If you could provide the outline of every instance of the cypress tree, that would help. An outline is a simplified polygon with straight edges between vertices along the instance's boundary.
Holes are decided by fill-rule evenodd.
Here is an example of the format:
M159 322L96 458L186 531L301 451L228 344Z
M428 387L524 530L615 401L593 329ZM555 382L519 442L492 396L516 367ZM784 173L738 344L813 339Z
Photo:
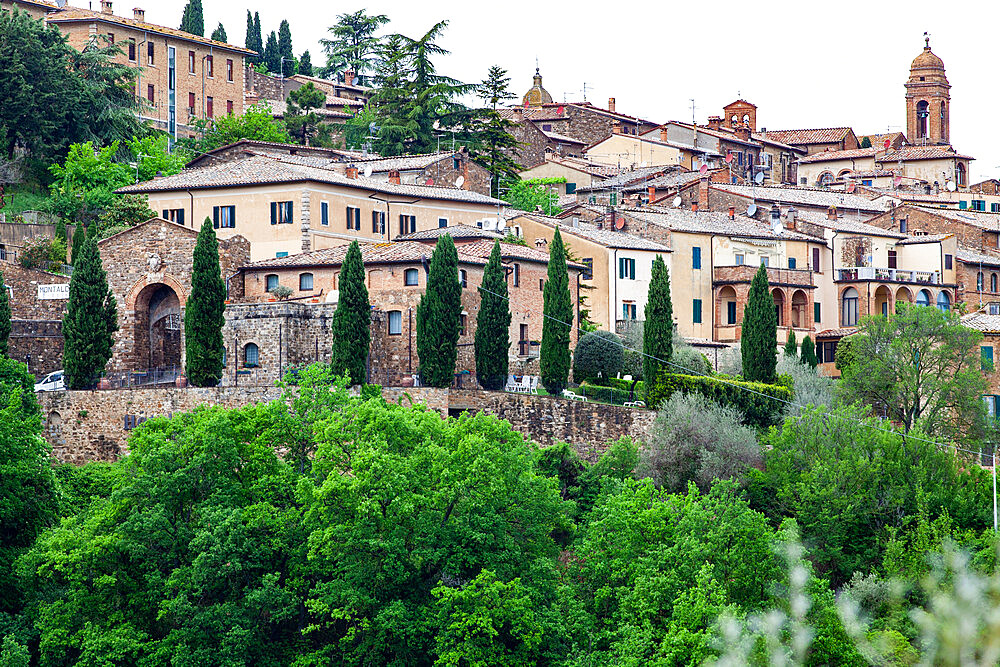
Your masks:
M293 53L292 40L290 30L290 26L287 20L282 20L279 26L277 42L279 61L279 69L283 69L283 76L287 77L292 76L295 72L295 61ZM279 59L284 58L283 62Z
M647 404L652 407L651 397L655 389L656 379L662 372L669 372L671 368L667 362L671 361L673 349L673 323L669 273L662 256L658 255L653 262L644 315L643 336L643 375Z
M365 285L365 272L360 247L357 241L352 241L345 256L339 279L339 299L332 323L332 336L333 342L331 367L333 371L349 375L352 385L362 384L367 381L366 365L370 347L370 307L368 291Z
M818 364L818 359L815 353L815 346L810 337L806 334L801 344L801 354L800 361L804 364L806 364L815 369Z
M795 333L793 329L789 328L787 339L784 348L784 355L788 357L798 357L798 351Z
M484 271L480 292L480 307L477 317L474 343L477 379L480 385L487 389L497 390L504 387L508 370L511 314L509 306L507 283L502 265L500 244L498 240L494 243L492 251Z
M87 237L86 231L80 222L74 225L74 231L72 240L71 255L71 265L75 265L76 262L83 245Z
M247 56L247 60L252 64L261 62L263 47L260 29L259 13L255 16L247 9L247 22L245 44L246 48L255 52L255 55Z
M211 220L206 218L198 235L193 255L192 288L185 309L184 327L185 333L185 372L190 383L197 387L214 386L221 380L224 367L224 345L222 335L226 293L219 262L218 243Z
M741 352L744 378L748 381L771 383L775 378L776 356L777 317L773 298L770 291L765 267L762 264L752 281L742 325Z
M204 37L204 20L202 4L201 0L189 0L184 10L180 30L193 34Z
M5 285L3 272L0 270L0 356L7 356L8 352L8 343L11 330L11 316L12 312L7 289Z
M307 49L301 56L297 68L297 72L305 76L313 76L313 67L311 63L311 57L310 53Z
M96 241L88 237L83 244L71 277L66 313L63 319L64 353L63 352L65 382L69 389L82 389L90 387L98 374L102 372L110 358L113 344L113 333L118 330L116 302L107 282L107 277L102 265Z
M253 26L255 50L258 55L256 62L262 62L264 43L259 12L255 12L254 15L254 26Z
M417 348L419 360L421 381L425 386L450 387L454 377L461 312L461 286L458 279L457 252L451 236L445 233L439 240L431 258L425 291L417 308Z
M541 382L549 394L558 395L566 388L570 366L570 354L569 347L571 330L574 317L568 277L566 254L559 230L557 227L550 248L550 257L547 276L543 291L543 323L540 356Z
M276 33L273 30L268 36L266 43L263 50L263 62L268 71L272 74L277 75L280 70L280 54L278 49L278 45Z
M86 228L86 240L93 240L96 242L97 238L98 226L96 222L91 222Z
M65 244L68 241L67 228L64 220L61 217L56 224L54 237L57 239L61 239Z
M222 42L228 42L227 34L224 27L221 21L213 32L211 36L211 40Z

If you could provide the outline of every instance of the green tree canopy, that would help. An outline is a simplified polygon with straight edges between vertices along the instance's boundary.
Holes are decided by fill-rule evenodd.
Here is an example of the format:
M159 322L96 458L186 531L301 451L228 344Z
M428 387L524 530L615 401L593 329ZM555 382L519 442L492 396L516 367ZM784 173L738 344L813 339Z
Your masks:
M227 34L224 27L221 21L213 32L211 36L211 40L222 42L228 42Z
M509 203L512 208L532 212L540 211L546 215L557 215L562 209L558 205L558 192L551 186L567 182L563 176L553 178L544 178L506 181L501 191L501 198Z
M674 372L669 363L673 356L673 347L674 327L669 272L661 256L657 255L653 262L645 309L642 340L643 363L643 374L647 405L656 407L652 398L655 394L655 382L661 373Z
M263 51L263 43L260 25L259 12L252 15L249 9L247 11L247 22L245 38L245 47L250 50L255 52L255 55L247 55L248 62L256 64L260 62Z
M785 346L784 347L784 355L788 357L798 357L798 347L794 330L789 328Z
M315 86L312 82L308 82L290 93L288 97L285 118L285 124L289 134L302 144L307 146L316 144L318 139L322 145L324 137L328 142L329 136L329 129L321 124L321 116L314 110L325 108L326 96L324 92Z
M370 349L371 323L371 309L368 292L365 283L365 272L360 247L357 241L352 241L345 257L340 274L339 283L339 298L332 325L332 356L331 367L335 373L347 373L352 384L362 384L368 380L367 361Z
M264 65L270 73L276 76L280 74L281 70L281 54L279 50L278 41L276 32L272 31L269 34L264 45L262 57L262 61Z
M293 143L282 122L277 121L266 106L257 105L249 108L241 115L227 115L215 118L211 125L206 127L200 138L183 140L186 146L194 153L204 153L243 139L258 141L280 143Z
M864 136L861 141L860 146L860 148L871 148L872 146L871 140L869 136Z
M203 37L205 31L203 9L201 0L188 0L187 4L184 8L180 30Z
M311 56L309 50L305 50L299 59L297 69L298 73L305 76L314 76L314 69L311 60Z
M769 383L774 382L777 359L777 317L773 298L770 292L767 276L767 269L762 264L752 280L742 324L741 351L744 378L749 381Z
M484 270L482 283L479 289L480 307L477 316L474 344L477 382L486 389L498 390L504 387L508 370L510 347L510 328L511 318L506 277L502 263L500 241L496 240Z
M4 276L2 271L0 271L0 357L5 357L8 353L8 348L9 338L12 328L11 321L12 311L7 288L4 282Z
M818 366L818 359L815 352L815 346L810 336L806 335L803 339L801 345L801 354L800 358L802 363L805 364L814 369Z
M327 62L324 72L324 76L331 77L334 73L347 68L352 69L358 77L364 77L374 72L379 48L379 39L376 34L384 24L390 23L386 15L368 15L365 9L361 9L351 14L345 13L337 15L337 22L327 30L332 37L319 40L327 56Z
M63 319L64 350L63 356L65 384L72 389L82 389L90 387L104 369L111 356L114 332L118 330L116 301L108 285L105 271L102 265L96 241L88 237L84 243L71 278L66 312Z
M518 179L518 174L522 167L514 160L518 154L519 142L509 133L515 123L499 114L499 107L515 97L509 90L510 78L502 67L494 65L490 68L485 79L478 85L476 94L487 105L476 113L474 124L479 140L477 149L474 155L475 161L488 170L492 178L491 191L498 195L501 182Z
M279 25L277 46L279 59L279 70L284 77L289 77L296 73L295 67L296 65L293 50L290 26L287 20L282 20Z
M417 332L416 339L421 381L427 386L444 387L450 386L454 379L462 304L461 300L462 288L458 280L457 251L450 235L444 234L438 241L431 258L424 291L416 312Z
M224 368L224 346L222 332L226 295L226 288L221 275L218 246L212 220L206 218L199 232L193 255L192 288L186 303L184 320L185 342L185 371L188 379L195 387L215 386L221 379Z
M621 371L623 362L623 344L617 335L607 331L596 331L587 333L579 337L573 356L573 380L577 383L582 383L588 381L606 382L617 375Z
M569 347L574 318L571 293L570 295L566 253L560 233L557 227L549 251L550 258L546 278L543 289L543 317L540 359L541 382L548 393L554 395L559 395L567 385L570 367L570 352Z

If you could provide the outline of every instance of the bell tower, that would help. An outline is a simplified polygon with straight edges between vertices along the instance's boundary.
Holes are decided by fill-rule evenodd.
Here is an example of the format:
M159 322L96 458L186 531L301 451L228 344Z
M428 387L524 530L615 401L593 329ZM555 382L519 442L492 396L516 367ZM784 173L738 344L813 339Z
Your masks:
M922 52L912 61L909 78L905 85L906 95L907 140L914 145L950 145L949 133L950 123L950 87L945 72L943 61L931 51L928 34L924 32L925 46Z

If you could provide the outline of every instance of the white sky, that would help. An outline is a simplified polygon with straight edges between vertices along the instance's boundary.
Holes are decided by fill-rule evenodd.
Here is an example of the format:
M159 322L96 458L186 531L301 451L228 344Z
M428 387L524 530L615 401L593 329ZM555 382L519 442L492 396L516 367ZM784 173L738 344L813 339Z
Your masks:
M365 7L369 14L384 13L392 19L387 29L416 37L443 18L451 20L441 44L453 52L439 62L439 71L467 82L481 81L490 65L498 64L507 69L518 97L530 87L537 55L546 87L556 100L581 100L585 81L588 100L602 107L615 96L618 111L659 122L691 119L691 97L699 124L740 95L758 106L758 128L783 129L850 125L858 134L905 130L904 87L911 60L923 49L922 31L930 31L932 49L943 59L951 85L951 140L956 149L977 159L972 164L972 182L1000 175L1000 127L982 115L1000 109L995 52L1000 5L993 2L890 2L883 0L860 2L731 2L595 2L474 2L451 0L372 0L366 4L293 0L252 5L242 0L203 0L207 35L222 20L231 43L244 45L247 8L260 12L264 39L284 18L290 20L295 55L309 48L315 64L325 61L318 42L337 15ZM186 0L132 0L146 9L147 22L178 26ZM115 14L132 15L127 0L115 0ZM86 0L71 0L71 5L86 6Z

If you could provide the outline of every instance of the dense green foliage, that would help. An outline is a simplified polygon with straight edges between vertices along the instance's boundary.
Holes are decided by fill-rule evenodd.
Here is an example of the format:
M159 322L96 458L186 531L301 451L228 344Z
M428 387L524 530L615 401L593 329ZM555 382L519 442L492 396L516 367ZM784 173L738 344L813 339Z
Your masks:
M550 258L543 290L543 313L542 336L540 348L540 361L541 383L549 394L558 395L566 387L570 369L570 336L574 320L567 268L566 253L558 227L549 248Z
M262 63L269 73L277 75L281 67L281 56L279 51L277 35L275 31L271 31L268 35L264 45L262 57Z
M585 334L579 338L573 357L573 382L582 383L588 381L603 381L616 377L622 368L623 360L622 344L617 335L606 331L598 331Z
M558 205L558 193L552 185L566 182L566 178L544 178L506 181L501 190L502 199L515 209L531 212L540 212L546 215L557 215L562 209Z
M297 68L297 73L306 76L314 76L314 69L311 60L311 56L308 49L303 52L298 61Z
M776 356L777 318L774 301L769 288L766 268L762 264L753 278L742 320L741 352L744 377L749 381L769 383L773 381L775 376Z
M227 115L215 118L210 125L201 123L203 130L197 139L182 140L189 149L196 153L204 153L229 144L245 139L257 141L283 143L293 143L282 122L277 121L265 106L252 106L242 115Z
M462 288L458 278L457 251L450 235L445 234L438 240L430 261L429 270L426 277L426 287L417 308L416 317L416 343L420 366L420 379L425 386L446 387L452 384L454 377L462 307L461 298Z
M8 353L8 341L12 330L11 319L12 312L8 290L5 284L3 272L0 270L0 357L5 357Z
M324 145L329 143L329 127L320 123L322 117L315 111L325 107L326 94L309 82L290 93L287 102L285 117L285 125L288 132L297 142L306 145Z
M260 62L263 51L263 43L260 24L259 12L255 12L253 16L248 8L247 13L247 23L245 35L245 47L250 50L255 52L256 55L248 55L247 59L252 65Z
M801 354L800 358L802 363L807 365L812 368L816 368L818 364L818 359L815 352L815 346L810 336L806 335L803 339L801 345Z
M380 44L376 34L383 25L389 23L389 18L385 15L367 15L363 8L352 14L338 14L336 23L327 30L332 37L320 40L328 58L323 76L330 76L344 69L350 69L362 80L374 71Z
M332 338L332 348L331 367L336 373L345 373L350 379L351 384L361 384L367 381L367 363L370 345L371 308L367 288L365 284L365 272L360 247L357 241L352 241L346 254L339 277L339 297L331 328Z
M213 32L211 36L211 40L227 43L228 39L226 31L221 21Z
M500 242L496 240L484 270L482 283L479 288L480 306L477 316L474 343L477 381L483 388L496 390L503 388L507 380L510 345L510 325L512 316L510 310L506 277L502 263Z
M670 365L673 354L674 327L669 274L661 255L657 255L653 262L644 315L642 346L643 358L643 369L642 376L651 380L663 373L675 370ZM647 405L655 408L658 404L648 392L646 398ZM652 390L654 384L650 382L646 386Z
M787 357L798 357L798 348L794 329L789 328L785 346L784 347L784 355Z
M206 218L199 232L193 254L192 283L191 292L186 303L184 317L185 347L185 372L189 382L196 387L216 386L223 375L225 348L222 335L222 328L225 322L224 313L226 297L226 287L221 274L218 244L211 219Z
M518 179L518 172L523 168L514 160L518 153L519 142L509 133L515 124L500 114L500 107L516 96L509 89L510 80L505 69L495 65L490 68L486 77L477 87L477 95L487 106L479 111L475 120L475 129L480 147L473 158L491 173L491 193L498 194L501 182Z
M719 376L696 376L667 373L661 373L652 394L660 401L665 400L676 392L700 394L723 406L735 408L742 414L745 423L754 426L766 426L779 423L784 413L785 402L792 400L793 393L791 388L783 385L744 381L729 377Z
M65 382L68 388L77 389L89 388L103 371L111 356L114 332L118 330L116 301L108 285L106 273L102 265L96 241L89 237L84 243L71 278L66 312L63 318L64 351L63 356Z
M199 36L204 37L205 30L203 9L201 0L188 0L183 12L180 30Z
M289 22L286 20L282 20L279 25L277 46L280 66L278 70L271 70L275 73L279 73L285 77L289 77L295 74L295 68L296 64L294 56Z

